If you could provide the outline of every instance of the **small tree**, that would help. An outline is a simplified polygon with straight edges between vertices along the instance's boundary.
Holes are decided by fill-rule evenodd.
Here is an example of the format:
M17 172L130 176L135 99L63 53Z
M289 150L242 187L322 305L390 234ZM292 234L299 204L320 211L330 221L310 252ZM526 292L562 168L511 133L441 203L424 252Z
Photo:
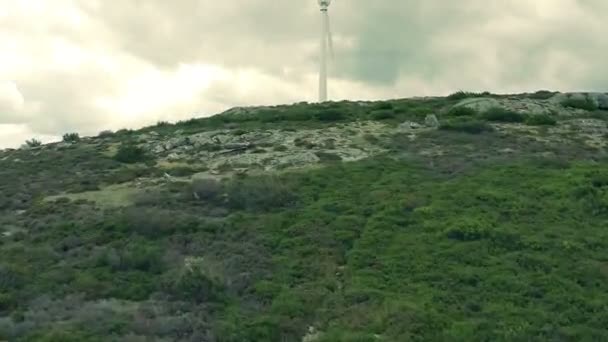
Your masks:
M41 141L34 138L31 139L26 141L25 143L27 147L37 147L42 145Z
M114 159L120 162L127 163L132 163L143 162L147 160L148 156L143 149L133 144L122 144L118 149L117 153L115 154Z
M69 143L75 143L81 140L78 133L67 133L63 135L63 141Z
M98 135L99 138L103 138L110 137L114 135L114 132L110 130L103 130L105 131L101 131Z

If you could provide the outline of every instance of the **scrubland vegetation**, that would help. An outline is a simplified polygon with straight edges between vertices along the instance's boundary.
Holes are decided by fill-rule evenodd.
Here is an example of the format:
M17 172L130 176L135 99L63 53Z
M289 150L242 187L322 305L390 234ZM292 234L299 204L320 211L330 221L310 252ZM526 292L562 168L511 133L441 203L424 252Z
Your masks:
M363 105L345 102L327 106L302 104L266 109L253 116L235 114L172 124L164 123L138 131L105 132L99 139L112 139L113 153L70 137L66 146L38 151L16 150L0 155L0 307L0 339L12 341L301 341L314 328L316 341L600 341L608 339L608 159L603 151L576 143L545 144L525 136L508 135L492 126L498 123L553 127L560 121L552 115L514 112L497 108L480 113L470 109L448 109L460 99L478 95L458 93L446 98L380 102ZM189 132L235 124L243 131L266 128L299 129L356 120L376 120L393 126L407 120L422 122L426 115L438 113L440 129L421 133L414 141L405 133L394 133L386 139L368 135L365 139L384 146L389 152L356 162L342 162L336 154L320 155L321 167L264 174L170 180L140 189L124 206L101 205L96 190L149 178L161 178L167 170L136 143L136 136L153 130L162 136L178 129ZM183 176L205 169L181 166ZM440 149L440 154L417 153ZM276 145L271 150L285 150L286 146ZM69 194L90 194L76 199Z

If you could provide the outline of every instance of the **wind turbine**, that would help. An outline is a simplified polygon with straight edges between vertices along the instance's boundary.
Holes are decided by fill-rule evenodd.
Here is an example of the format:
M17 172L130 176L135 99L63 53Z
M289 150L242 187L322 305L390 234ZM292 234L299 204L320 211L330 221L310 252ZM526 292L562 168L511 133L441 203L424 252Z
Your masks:
M333 42L330 27L328 9L332 0L318 0L322 18L321 28L322 26L321 35L321 53L320 62L319 85L319 102L326 102L328 97L327 92L327 72L328 50L333 58Z

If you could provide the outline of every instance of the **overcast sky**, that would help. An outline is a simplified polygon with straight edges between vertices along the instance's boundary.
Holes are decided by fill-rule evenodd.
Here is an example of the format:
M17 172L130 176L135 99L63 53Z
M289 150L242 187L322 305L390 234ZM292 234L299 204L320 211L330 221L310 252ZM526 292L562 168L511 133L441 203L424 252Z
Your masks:
M171 121L214 114L234 106L289 103L315 100L317 93L319 11L315 0L121 0L0 0L0 147L15 147L33 136L48 142L67 132L76 131L89 136L105 129L135 128L162 120ZM459 89L478 91L519 92L547 89L564 91L579 90L606 91L608 79L608 0L334 0L330 12L336 57L330 65L330 99L377 99L446 94Z

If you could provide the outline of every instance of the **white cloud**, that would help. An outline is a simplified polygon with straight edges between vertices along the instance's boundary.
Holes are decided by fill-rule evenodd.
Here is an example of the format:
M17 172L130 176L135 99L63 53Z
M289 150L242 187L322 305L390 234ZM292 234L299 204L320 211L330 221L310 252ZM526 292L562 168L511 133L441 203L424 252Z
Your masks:
M32 131L27 125L19 124L0 124L0 149L5 148L15 148L21 146L27 140L36 139L44 143L59 141L60 137L51 135L39 134Z
M0 81L0 119L7 121L19 121L24 105L24 100L23 96L19 90L14 82L6 81Z

